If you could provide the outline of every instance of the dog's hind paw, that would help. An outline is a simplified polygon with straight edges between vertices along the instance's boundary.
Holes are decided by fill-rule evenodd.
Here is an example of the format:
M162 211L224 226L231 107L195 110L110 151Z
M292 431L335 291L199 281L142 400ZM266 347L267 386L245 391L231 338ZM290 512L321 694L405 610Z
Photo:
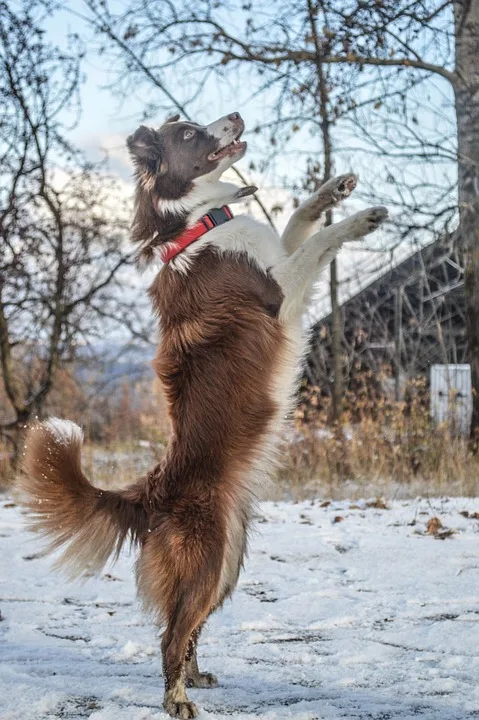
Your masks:
M192 688L213 688L217 687L218 683L216 676L214 674L205 672L206 673L199 673L192 675L187 678L186 683L187 687Z
M182 720L188 720L192 718L196 718L199 713L195 704L189 701L177 702L170 700L164 702L164 709L171 717L178 718Z

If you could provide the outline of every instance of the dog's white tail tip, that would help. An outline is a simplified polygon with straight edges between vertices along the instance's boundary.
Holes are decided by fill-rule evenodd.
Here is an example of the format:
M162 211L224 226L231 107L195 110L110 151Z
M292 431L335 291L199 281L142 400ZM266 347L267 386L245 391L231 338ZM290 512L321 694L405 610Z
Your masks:
M64 445L69 445L72 443L82 444L84 438L83 431L77 424L71 421L53 417L52 417L41 424L54 438L57 443Z

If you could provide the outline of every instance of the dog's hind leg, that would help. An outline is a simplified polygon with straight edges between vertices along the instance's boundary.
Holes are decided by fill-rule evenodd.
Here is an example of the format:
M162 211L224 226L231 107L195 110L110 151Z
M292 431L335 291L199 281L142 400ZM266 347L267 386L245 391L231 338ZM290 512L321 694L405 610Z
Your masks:
M331 179L325 183L293 213L282 235L281 240L283 247L289 255L296 251L309 236L317 229L322 213L338 204L342 200L349 196L356 186L356 175L350 174L336 177Z
M215 675L211 673L199 671L197 659L197 646L202 627L201 626L194 630L189 641L186 656L186 687L203 688L213 688L217 686L217 679Z
M165 689L163 708L172 716L184 720L196 717L197 708L189 699L186 692L187 671L195 667L187 662L192 660L192 636L203 624L217 603L225 541L225 531L216 507L200 499L188 497L177 500L169 506L168 513L163 513L154 531L148 535L143 545L137 566L138 589L146 607L152 611L165 628L161 643Z
M173 610L167 624L162 640L163 669L165 686L164 708L171 716L186 720L197 717L197 708L187 697L186 688L188 677L187 671L192 669L188 662L188 654L191 647L190 642L196 628L202 625L209 613L211 605L211 592L207 598L200 588L192 587L190 591L182 592L177 605Z

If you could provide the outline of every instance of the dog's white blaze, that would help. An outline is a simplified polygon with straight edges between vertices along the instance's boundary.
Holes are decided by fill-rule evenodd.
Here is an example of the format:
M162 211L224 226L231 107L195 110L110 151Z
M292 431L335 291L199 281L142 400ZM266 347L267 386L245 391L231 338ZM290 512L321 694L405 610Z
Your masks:
M188 194L181 198L175 199L169 199L159 198L157 204L157 209L160 214L170 213L180 215L183 213L188 213L188 226L192 225L204 214L212 208L218 207L235 201L235 197L238 193L239 187L233 183L223 182L218 182L217 177L217 171L214 171L208 175L203 176L194 182L194 187Z
M83 430L78 425L71 421L53 417L51 417L43 423L44 427L54 436L56 442L65 445L69 445L74 442L81 444L83 441Z
M234 141L237 131L233 122L226 117L222 117L206 126L208 134L222 141L222 148Z

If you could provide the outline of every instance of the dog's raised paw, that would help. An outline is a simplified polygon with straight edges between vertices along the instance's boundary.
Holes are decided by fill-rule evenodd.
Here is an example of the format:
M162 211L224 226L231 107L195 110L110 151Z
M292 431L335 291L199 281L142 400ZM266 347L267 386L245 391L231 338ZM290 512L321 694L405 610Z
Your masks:
M357 177L353 174L349 174L336 177L331 181L335 186L333 190L333 194L336 198L338 202L339 201L347 197L351 194L355 188L357 183Z
M318 197L322 197L324 201L329 203L332 206L336 204L350 195L356 187L357 183L357 176L351 173L332 178L324 183L317 192Z
M190 688L213 688L217 687L218 683L216 676L214 674L205 672L206 673L199 673L191 676L187 678L186 685Z
M362 211L349 218L350 226L350 235L349 239L353 240L361 238L377 229L388 217L388 209L382 206L377 206Z
M178 718L182 720L188 720L192 718L196 718L199 713L195 704L189 701L177 702L170 700L164 703L164 708L171 717Z
M377 206L365 211L367 215L367 220L369 223L370 232L378 228L380 224L384 222L388 217L388 211L386 207L382 206Z
M342 200L349 196L355 188L358 180L354 174L347 174L335 177L325 182L307 203L311 221L319 219L322 212L333 207Z

